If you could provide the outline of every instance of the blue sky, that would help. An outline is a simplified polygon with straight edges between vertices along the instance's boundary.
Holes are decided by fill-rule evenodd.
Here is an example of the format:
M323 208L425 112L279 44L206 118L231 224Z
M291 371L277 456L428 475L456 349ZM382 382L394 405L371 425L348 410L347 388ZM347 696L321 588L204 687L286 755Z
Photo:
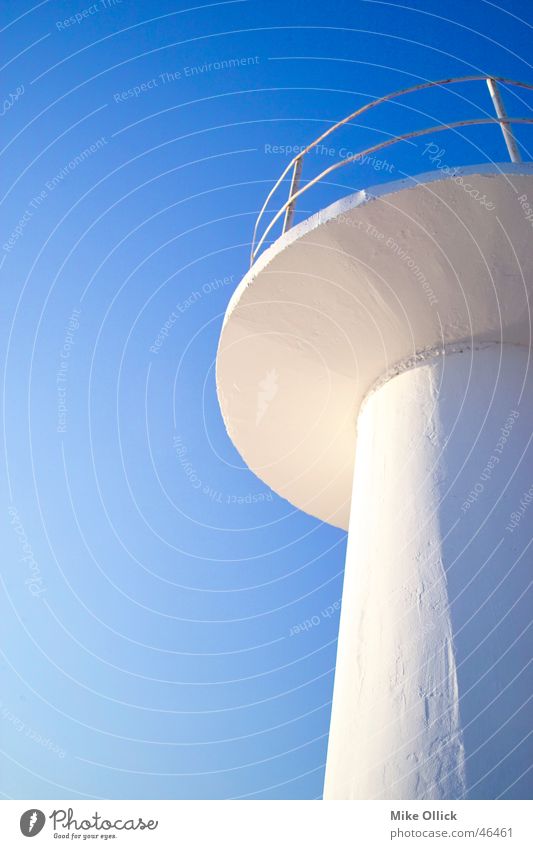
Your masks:
M0 791L10 798L318 798L322 794L346 534L295 510L248 471L226 434L216 399L213 362L227 301L247 269L253 223L267 192L289 159L275 147L305 144L367 100L425 80L481 73L532 81L527 0L504 3L413 1L412 6L381 2L233 2L190 5L178 2L3 2L2 273L1 347L3 407L0 530L4 555L1 590ZM469 88L422 94L406 106L390 105L340 134L335 145L354 151L429 124L482 115L491 105L483 82ZM299 219L353 190L432 169L423 143L388 149L385 169L370 163L346 168L303 200ZM500 133L496 127L440 135L444 161L451 166L507 159ZM309 159L304 178L336 160L337 152ZM525 102L508 93L509 113L527 115ZM531 131L518 132L526 158ZM238 58L237 67L216 67Z

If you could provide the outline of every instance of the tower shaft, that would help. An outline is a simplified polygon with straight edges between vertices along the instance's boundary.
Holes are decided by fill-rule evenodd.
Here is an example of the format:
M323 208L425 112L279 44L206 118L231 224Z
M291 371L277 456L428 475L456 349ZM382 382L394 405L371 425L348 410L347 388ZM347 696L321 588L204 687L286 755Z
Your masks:
M528 726L531 680L528 664L531 597L526 594L532 556L533 494L533 379L528 348L510 345L489 345L417 360L368 395L359 413L352 503L325 789L325 799L438 799L514 797L513 785L531 763Z

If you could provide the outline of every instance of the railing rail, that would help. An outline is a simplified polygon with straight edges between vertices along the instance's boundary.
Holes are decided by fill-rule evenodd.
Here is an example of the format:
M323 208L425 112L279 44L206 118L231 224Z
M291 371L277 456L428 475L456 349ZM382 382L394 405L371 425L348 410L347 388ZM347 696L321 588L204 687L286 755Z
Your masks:
M401 141L405 141L428 134L472 125L495 124L500 126L512 162L520 162L520 153L512 131L512 124L533 124L533 118L507 116L499 88L498 83L533 90L533 84L523 82L503 77L488 77L481 74L462 77L457 77L423 83L388 94L364 105L329 128L294 157L286 167L268 194L256 220L253 233L251 253L251 264L253 264L267 237L278 220L284 215L283 233L292 226L296 204L298 198L332 172L370 154ZM299 187L304 157L327 137L365 112L381 104L412 93L433 87L444 87L449 85L473 81L486 81L495 109L496 117L478 118L440 124L394 137L347 157L325 169L301 188ZM266 212L270 201L289 173L292 169L288 199L275 213L258 240L259 226Z

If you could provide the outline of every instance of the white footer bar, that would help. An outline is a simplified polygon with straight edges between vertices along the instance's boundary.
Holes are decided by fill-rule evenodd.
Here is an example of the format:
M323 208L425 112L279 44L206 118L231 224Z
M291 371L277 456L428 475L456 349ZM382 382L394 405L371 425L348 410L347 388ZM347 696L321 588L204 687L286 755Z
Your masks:
M63 801L9 801L0 802L0 823L1 843L4 847L67 845L173 847L192 849L227 847L234 849L360 849L381 849L386 846L410 846L422 849L432 845L456 849L466 847L524 849L533 847L533 804L526 801L414 802L397 801L347 802L295 801L163 801L159 800ZM36 844L28 844L28 837L36 837Z

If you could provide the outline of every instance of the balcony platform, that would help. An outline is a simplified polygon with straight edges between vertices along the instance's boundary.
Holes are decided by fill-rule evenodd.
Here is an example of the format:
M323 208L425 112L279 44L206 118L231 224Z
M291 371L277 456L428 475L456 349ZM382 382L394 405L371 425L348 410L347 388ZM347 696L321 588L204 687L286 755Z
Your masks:
M348 529L357 421L363 401L375 387L423 358L495 343L532 347L531 305L533 301L533 222L527 218L527 202L533 207L533 165L504 163L457 169L453 178L441 170L351 194L289 230L258 258L232 297L226 314L217 357L217 390L227 431L248 466L272 489L295 506L325 522Z

